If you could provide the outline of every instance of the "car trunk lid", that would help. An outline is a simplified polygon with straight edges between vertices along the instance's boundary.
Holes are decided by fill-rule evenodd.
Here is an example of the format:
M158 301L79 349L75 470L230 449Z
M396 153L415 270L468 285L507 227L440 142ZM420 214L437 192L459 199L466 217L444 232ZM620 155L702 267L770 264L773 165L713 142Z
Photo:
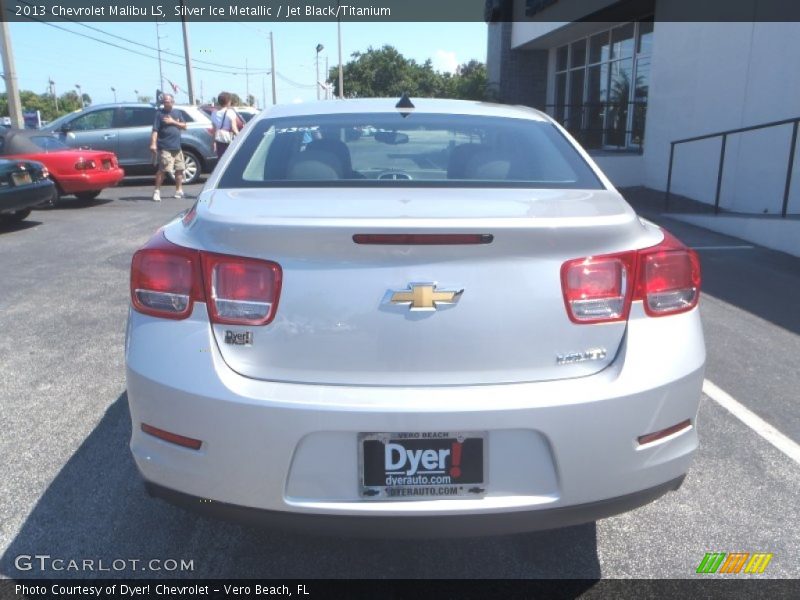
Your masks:
M290 382L359 385L442 385L504 383L561 379L590 375L606 367L613 359L625 333L625 321L590 325L571 322L565 310L559 269L566 260L645 247L659 242L661 233L643 224L619 195L614 191L492 189L490 202L484 189L303 189L275 188L254 190L218 190L202 195L194 218L167 228L166 235L175 243L217 253L271 260L281 265L283 282L275 320L264 326L211 325L225 363L243 375L259 379ZM427 235L478 234L478 243L439 244L411 243L389 244L355 243L354 236L376 234ZM443 294L435 306L429 301L433 293ZM580 356L579 360L559 361L559 356Z

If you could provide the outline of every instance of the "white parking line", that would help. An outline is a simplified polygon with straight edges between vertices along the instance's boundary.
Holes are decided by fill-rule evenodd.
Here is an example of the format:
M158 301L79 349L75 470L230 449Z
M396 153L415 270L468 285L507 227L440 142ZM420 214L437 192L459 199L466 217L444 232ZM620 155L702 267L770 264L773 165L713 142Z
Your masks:
M752 245L730 245L728 246L692 246L692 249L697 250L732 250L753 249L756 247Z
M709 397L727 410L779 450L800 465L800 446L747 408L706 378L703 383L703 392Z

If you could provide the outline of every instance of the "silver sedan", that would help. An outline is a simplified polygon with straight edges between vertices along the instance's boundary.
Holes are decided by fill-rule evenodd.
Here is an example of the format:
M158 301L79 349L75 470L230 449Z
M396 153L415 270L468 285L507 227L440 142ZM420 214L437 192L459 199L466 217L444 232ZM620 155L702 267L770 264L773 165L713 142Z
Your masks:
M696 422L706 355L699 315L700 271L697 256L669 233L637 216L581 147L551 118L532 109L469 102L402 98L278 106L254 119L234 142L191 210L167 225L133 256L126 350L128 393L133 426L131 450L151 494L213 514L312 531L403 536L498 534L572 525L630 510L679 487L698 445Z

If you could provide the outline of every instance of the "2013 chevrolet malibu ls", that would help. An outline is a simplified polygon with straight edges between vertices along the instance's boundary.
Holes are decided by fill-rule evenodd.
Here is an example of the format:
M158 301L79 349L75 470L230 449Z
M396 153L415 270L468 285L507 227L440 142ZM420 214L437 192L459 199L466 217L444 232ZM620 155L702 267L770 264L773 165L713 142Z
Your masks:
M637 507L679 487L697 447L696 421L706 356L699 314L700 273L697 255L664 230L638 217L581 147L550 117L532 109L469 102L402 98L358 100L277 107L256 118L230 148L191 210L165 226L133 256L130 283L131 304L126 343L128 395L133 427L131 451L150 492L173 502L235 518L249 518L298 530L390 535L468 535L518 532L590 521Z

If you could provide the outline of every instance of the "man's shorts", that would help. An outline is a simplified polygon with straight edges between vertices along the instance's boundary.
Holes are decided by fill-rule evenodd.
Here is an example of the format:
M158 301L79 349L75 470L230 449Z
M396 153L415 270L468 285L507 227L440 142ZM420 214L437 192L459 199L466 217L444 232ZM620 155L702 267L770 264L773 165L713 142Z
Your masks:
M159 155L159 171L172 173L185 171L184 157L182 150L160 150Z

